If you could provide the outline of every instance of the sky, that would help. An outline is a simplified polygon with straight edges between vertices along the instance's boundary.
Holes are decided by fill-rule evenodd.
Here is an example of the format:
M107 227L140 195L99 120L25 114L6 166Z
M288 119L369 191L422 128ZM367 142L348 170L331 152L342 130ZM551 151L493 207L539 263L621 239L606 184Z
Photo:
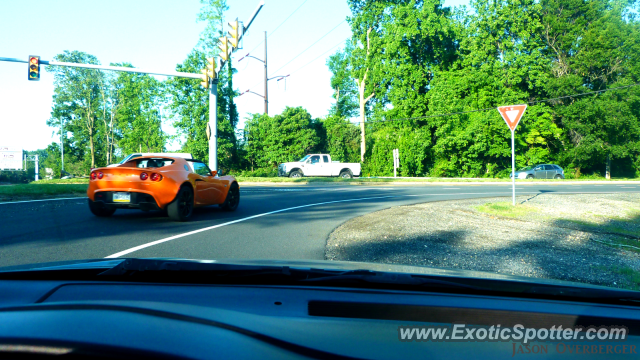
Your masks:
M36 0L22 1L0 0L0 57L27 59L29 55L38 55L43 60L53 60L54 56L66 50L79 50L96 56L102 64L129 62L136 67L174 71L177 64L182 63L197 44L205 23L195 21L201 5L199 0L91 0ZM233 65L238 71L234 78L234 84L241 93L250 90L263 95L264 68L262 63L252 58L240 59L248 53L260 59L264 58L264 45L260 43L267 31L267 60L269 77L280 75L291 75L285 80L268 82L269 115L279 114L287 106L302 106L315 118L326 116L332 103L331 74L326 65L327 58L341 48L351 34L346 18L350 13L346 0L264 0L265 4L245 35L242 48L233 53ZM27 81L27 63L0 62L0 145L32 150L46 148L50 143L60 141L54 130L45 123L50 117L54 87L52 74L42 69L40 81ZM263 113L265 100L255 94L247 93L235 99L241 119L239 128L243 127L244 119L255 113ZM261 0L228 0L229 10L225 13L226 21L235 20L246 21ZM451 6L466 4L467 0L447 0L444 5ZM162 128L170 134L175 133L168 119ZM179 143L169 145L170 150L179 149Z

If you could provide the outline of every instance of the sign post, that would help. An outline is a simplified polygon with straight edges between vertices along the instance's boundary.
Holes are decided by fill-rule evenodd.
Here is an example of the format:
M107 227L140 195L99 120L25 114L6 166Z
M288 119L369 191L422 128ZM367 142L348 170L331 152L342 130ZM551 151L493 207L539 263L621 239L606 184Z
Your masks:
M515 130L528 105L524 104L522 105L515 105L498 107L498 110L511 131L512 162L512 201L514 207L515 205L515 144L514 140L515 136Z
M399 149L393 149L393 155L394 173L394 178L397 177L397 169L399 166Z

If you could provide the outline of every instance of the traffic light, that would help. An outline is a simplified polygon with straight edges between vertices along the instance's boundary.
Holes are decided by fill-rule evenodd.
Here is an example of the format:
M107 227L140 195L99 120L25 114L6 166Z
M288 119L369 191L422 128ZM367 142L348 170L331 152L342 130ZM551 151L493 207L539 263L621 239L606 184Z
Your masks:
M211 78L215 78L216 76L216 63L215 58L211 57L213 58L207 58L207 66L206 64L207 75Z
M40 57L38 56L29 56L28 69L28 80L31 81L39 81L40 77Z
M202 75L200 76L202 80L201 85L202 86L206 88L209 88L210 80L216 77L216 65L215 58L207 58L207 63L205 69L201 70Z
M230 37L229 41L233 47L232 51L238 48L239 41L240 35L240 31L239 24L238 20L234 20L236 21L230 22L228 24L231 28L231 29L228 33Z
M202 69L204 70L201 70L202 75L200 75L201 81L200 85L207 89L209 88L209 84L210 82L207 69Z
M220 57L226 62L229 58L229 42L228 38L225 36L220 38L219 37L220 45L219 43L219 48L221 51Z

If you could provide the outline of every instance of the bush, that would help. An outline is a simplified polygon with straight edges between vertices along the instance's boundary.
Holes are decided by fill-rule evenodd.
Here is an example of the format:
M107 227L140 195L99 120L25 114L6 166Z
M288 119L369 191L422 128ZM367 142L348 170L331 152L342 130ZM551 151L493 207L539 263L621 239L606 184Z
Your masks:
M34 179L28 175L26 171L0 171L0 183L13 183L11 184L27 183Z
M245 177L276 177L278 176L277 169L275 168L259 168L252 171L250 170L245 170L232 174L235 175Z

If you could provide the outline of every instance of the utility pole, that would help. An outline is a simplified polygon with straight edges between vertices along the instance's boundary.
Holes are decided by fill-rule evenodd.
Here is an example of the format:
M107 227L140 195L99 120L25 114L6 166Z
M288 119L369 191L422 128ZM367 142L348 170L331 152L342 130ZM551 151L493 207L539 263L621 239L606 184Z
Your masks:
M267 64L267 33L265 30L264 35L264 102L264 114L268 116L268 85Z
M64 172L64 155L63 136L63 120L60 121L61 125L61 131L60 135L61 145L61 171Z

